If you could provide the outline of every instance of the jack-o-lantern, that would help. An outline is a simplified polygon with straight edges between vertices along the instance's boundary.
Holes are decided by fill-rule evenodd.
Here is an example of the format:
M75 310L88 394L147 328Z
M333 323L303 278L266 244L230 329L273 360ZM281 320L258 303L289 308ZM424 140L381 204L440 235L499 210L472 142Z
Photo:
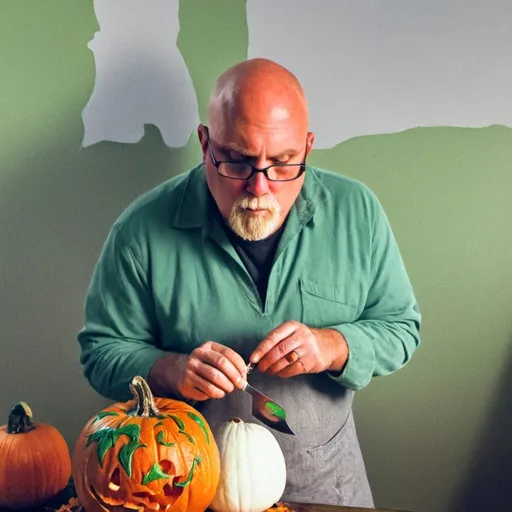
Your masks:
M219 479L220 459L218 448L212 432L204 417L194 408L184 402L165 398L154 398L146 382L140 377L135 377L130 386L135 400L117 403L105 409L89 420L76 443L72 459L72 474L79 501L87 512L101 512L117 510L156 510L170 512L204 512L213 499Z

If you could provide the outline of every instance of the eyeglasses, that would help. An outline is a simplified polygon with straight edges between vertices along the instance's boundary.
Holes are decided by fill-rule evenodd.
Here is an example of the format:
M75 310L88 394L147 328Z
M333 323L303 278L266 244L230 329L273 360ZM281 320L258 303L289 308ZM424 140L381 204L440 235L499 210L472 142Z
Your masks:
M300 164L275 164L262 169L259 169L246 162L242 162L227 160L217 160L214 155L208 131L207 132L207 140L211 159L213 164L216 168L219 175L230 179L241 180L248 180L256 173L261 172L270 181L275 181L279 182L292 181L300 177L306 170L306 166L304 163Z

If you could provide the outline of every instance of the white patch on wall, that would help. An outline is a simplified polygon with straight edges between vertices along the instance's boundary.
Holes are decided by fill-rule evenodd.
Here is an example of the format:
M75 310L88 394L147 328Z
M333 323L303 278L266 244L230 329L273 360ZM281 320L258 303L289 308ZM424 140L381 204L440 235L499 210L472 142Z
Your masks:
M101 141L112 141L126 143L137 143L144 136L144 124L153 124L158 127L166 144L171 147L183 147L199 123L197 98L188 69L177 46L177 39L179 31L179 0L95 0L94 5L100 29L88 45L94 54L96 69L96 75L93 93L83 112L84 133L83 146L88 146Z
M315 148L329 148L344 140L358 136L397 132L414 127L443 126L482 127L494 124L512 126L512 0L490 0L475 2L464 0L247 0L247 18L249 33L248 58L259 57L271 58L290 69L302 83L309 100L312 131L316 132Z

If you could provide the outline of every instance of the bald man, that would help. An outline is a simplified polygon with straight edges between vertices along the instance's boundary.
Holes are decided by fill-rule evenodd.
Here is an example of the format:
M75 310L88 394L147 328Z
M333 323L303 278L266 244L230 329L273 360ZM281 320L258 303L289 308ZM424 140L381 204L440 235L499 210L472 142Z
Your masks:
M219 78L212 91L208 112L208 124L197 127L203 163L144 194L123 213L112 228L95 269L86 300L85 324L78 336L84 372L92 387L104 396L116 400L130 399L129 381L137 374L147 379L155 394L190 401L203 413L215 433L233 415L252 422L250 397L238 390L247 378L248 361L258 368L251 375L251 383L284 407L295 436L274 432L287 460L287 483L283 499L290 501L373 507L373 501L351 411L355 391L364 388L374 376L391 374L407 364L419 343L420 316L414 294L387 218L376 197L360 182L305 164L314 142L314 134L310 132L307 102L298 80L286 69L266 59L254 59L234 65Z

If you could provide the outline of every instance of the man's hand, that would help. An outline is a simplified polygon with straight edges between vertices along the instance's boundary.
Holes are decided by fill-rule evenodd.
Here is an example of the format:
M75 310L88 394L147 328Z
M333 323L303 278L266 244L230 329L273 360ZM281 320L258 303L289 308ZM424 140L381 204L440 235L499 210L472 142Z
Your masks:
M289 321L282 324L268 334L260 343L250 357L250 362L258 366L258 370L285 377L290 377L305 373L317 373L328 370L338 372L342 371L348 359L349 351L346 340L340 332L333 329L314 329L295 321Z
M235 389L247 376L246 365L242 357L230 348L212 341L208 341L193 351L190 355L184 354L172 354L156 361L150 372L150 385L155 395L166 396L172 393L189 400L203 401L212 398L221 398Z

